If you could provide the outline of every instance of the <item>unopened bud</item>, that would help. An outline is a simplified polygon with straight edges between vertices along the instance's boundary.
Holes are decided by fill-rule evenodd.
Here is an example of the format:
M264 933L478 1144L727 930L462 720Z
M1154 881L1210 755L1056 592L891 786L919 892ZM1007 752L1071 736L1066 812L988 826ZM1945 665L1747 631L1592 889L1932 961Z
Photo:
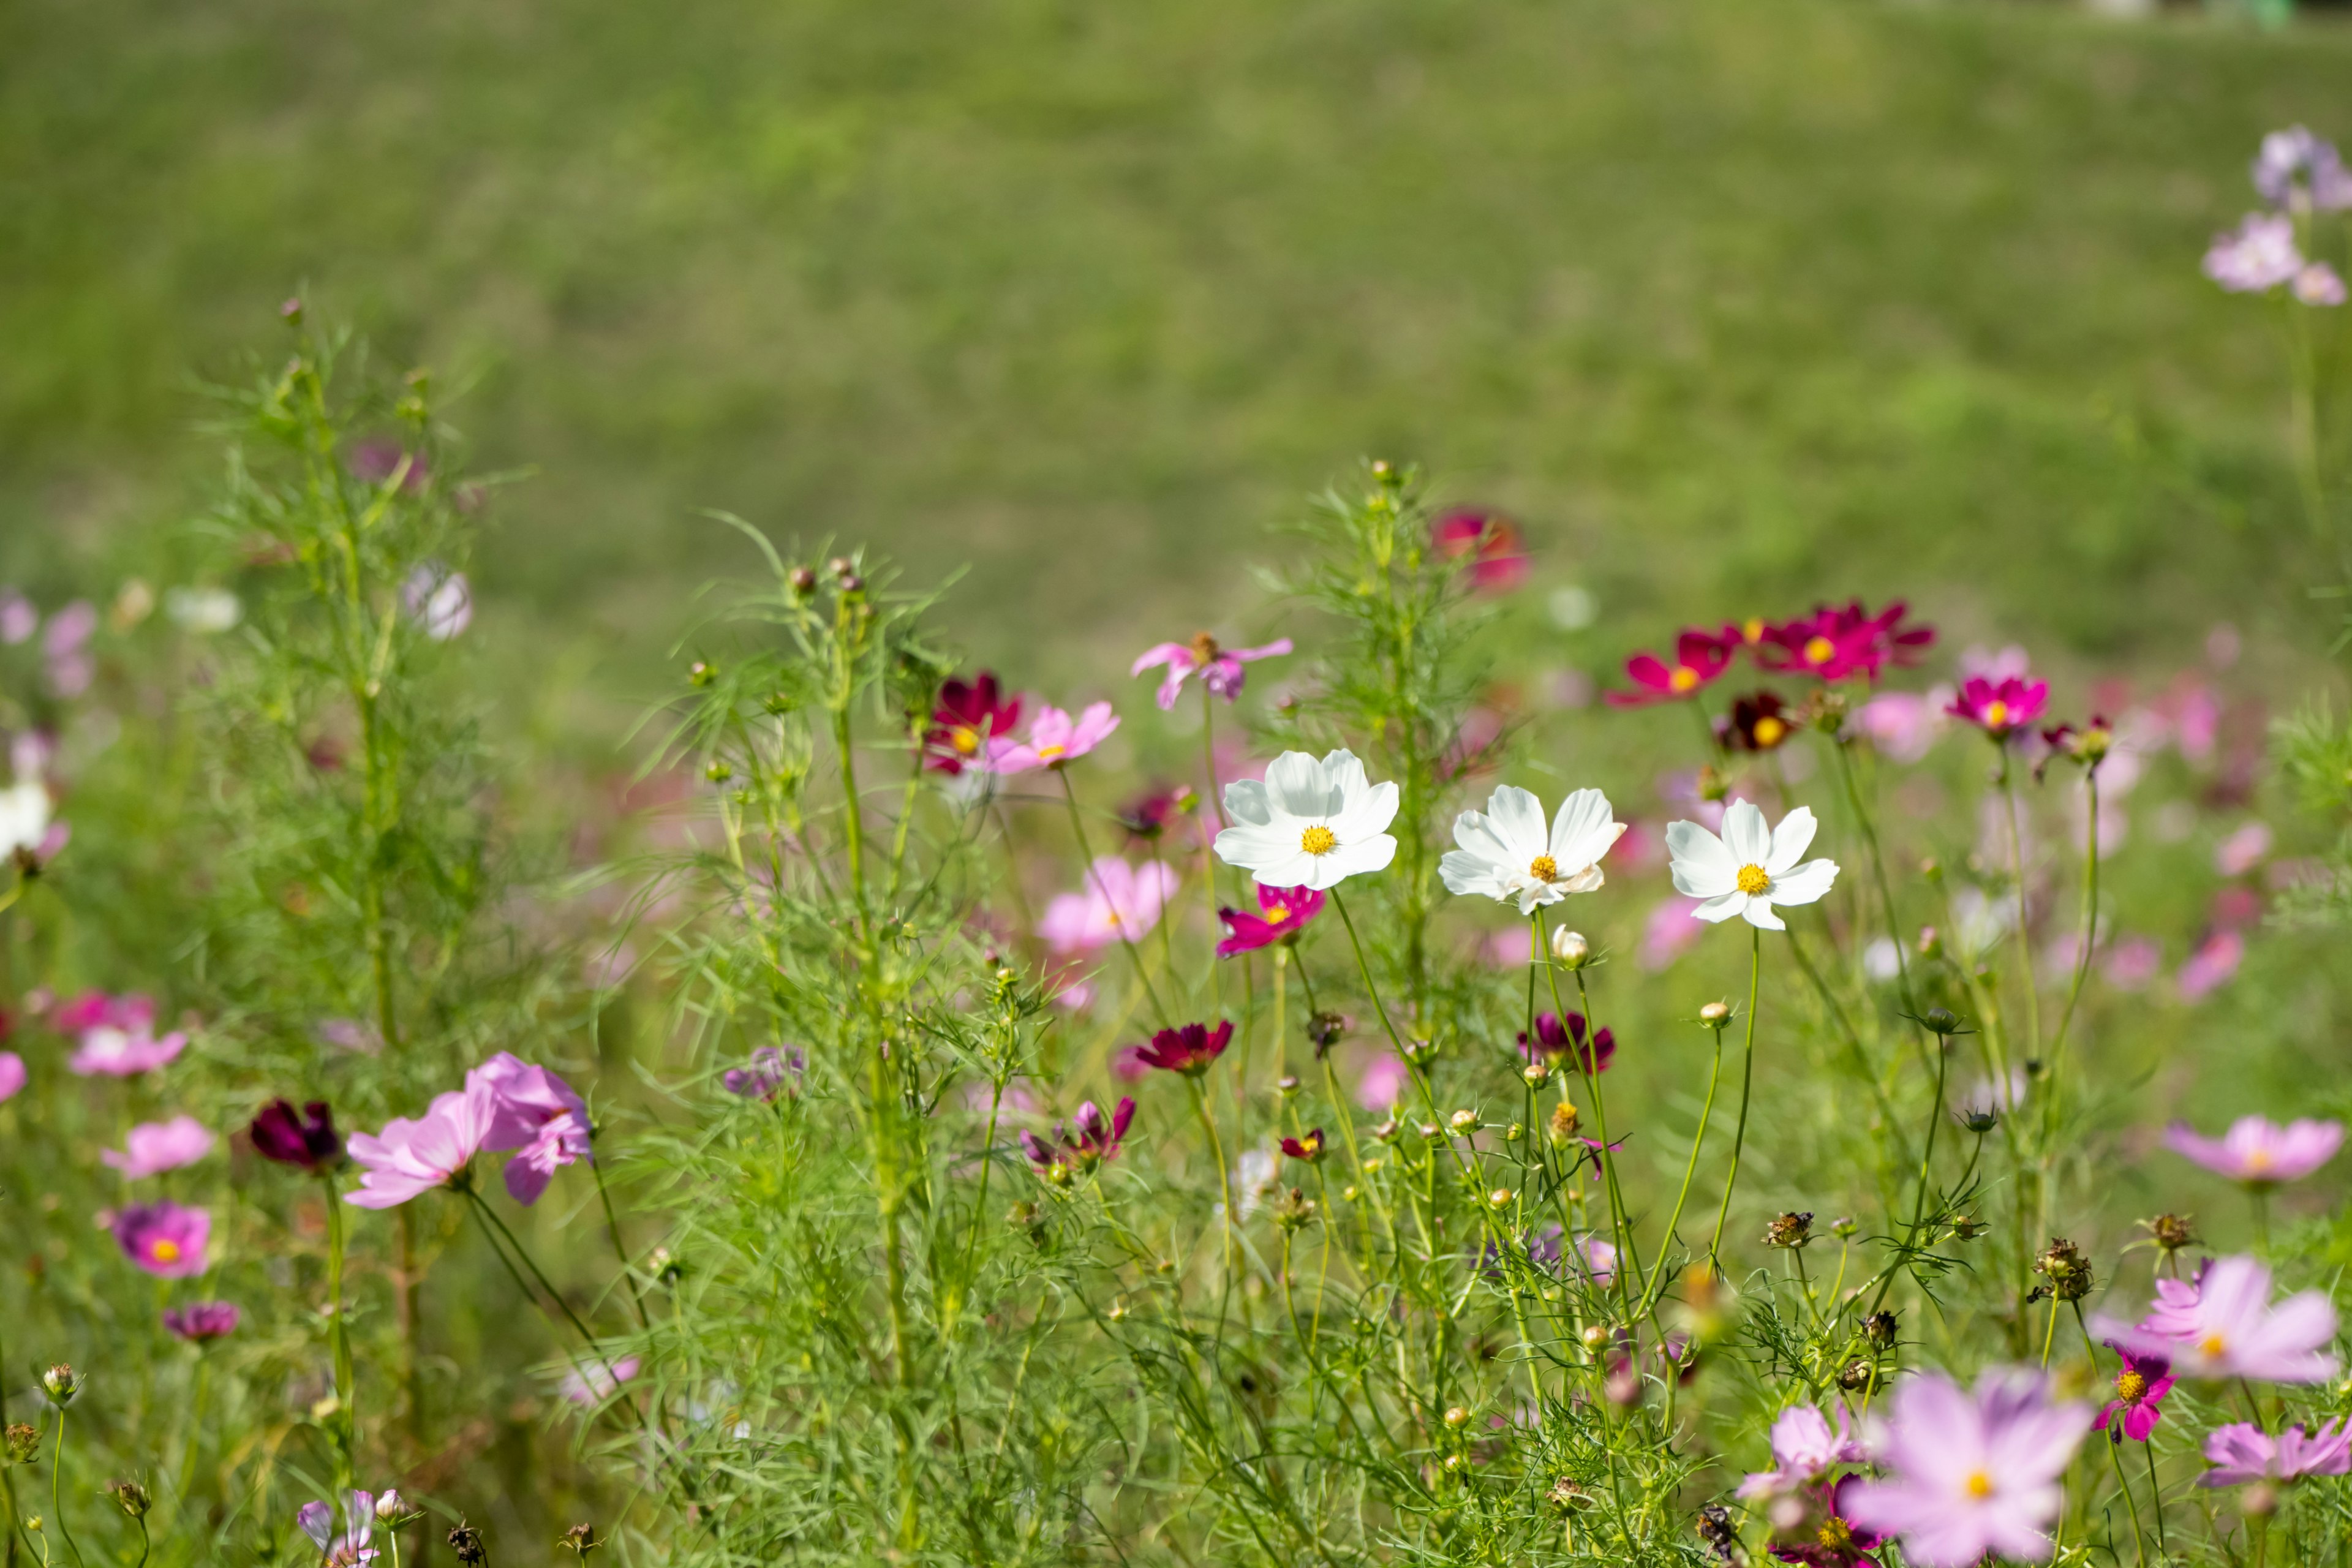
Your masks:
M1604 1324L1588 1324L1581 1331L1580 1338L1585 1348L1590 1352L1599 1352L1610 1341L1610 1331Z
M1278 1092L1285 1098L1294 1097L1301 1091L1301 1080L1294 1075L1286 1074L1277 1080L1276 1087Z
M690 684L698 688L706 688L713 682L718 672L716 666L709 661L696 660L689 667L688 673Z
M1498 1187L1490 1191L1486 1197L1490 1207L1498 1210L1508 1207L1516 1198L1516 1194L1511 1188Z
M1898 1324L1896 1314L1888 1310L1880 1310L1870 1314L1864 1319L1862 1326L1864 1337L1873 1345L1883 1350L1893 1346L1897 1337Z
M1470 1412L1463 1406L1455 1405L1445 1410L1443 1416L1444 1424L1449 1428L1457 1429L1466 1424L1470 1417Z
M280 318L289 325L299 325L304 315L304 303L299 297L290 297L283 301L279 309Z
M723 783L732 778L733 773L731 765L723 760L714 760L707 765L705 772L707 780L715 783Z
M1393 1142L1400 1133L1400 1123L1391 1116L1370 1129L1371 1135L1375 1141L1384 1143Z
M1560 928L1550 934L1549 946L1552 956L1567 968L1576 970L1585 967L1591 959L1591 949L1586 938L1575 931Z
M1727 1026L1731 1017L1731 1008L1727 1003L1720 1000L1705 1005L1700 1010L1699 1018L1703 1025L1719 1032Z
M789 586L795 595L805 595L814 592L816 584L816 574L804 564L792 569L788 576Z
M1522 1124L1515 1121L1507 1126L1503 1135L1506 1142L1514 1143L1524 1138L1526 1130Z
M1941 1006L1931 1006L1919 1016L1918 1022L1928 1030L1939 1037L1948 1037L1960 1031L1961 1020L1950 1009Z
M378 1523L390 1526L400 1524L418 1515L420 1510L414 1509L396 1489L390 1489L380 1495L374 1503L373 1515Z
M143 1518L150 1510L152 1502L150 1495L144 1487L133 1480L121 1480L114 1483L105 1489L126 1516L135 1520Z
M1449 1120L1450 1126L1456 1135L1465 1135L1476 1129L1479 1123L1479 1115L1475 1110L1462 1109L1455 1111Z
M1850 1215L1841 1215L1832 1221L1830 1226L1832 1234L1841 1240L1850 1240L1859 1230L1858 1223Z
M854 563L847 558L837 556L828 560L825 565L826 572L837 578L850 575L855 570Z
M583 1522L572 1526L557 1542L558 1547L583 1557L590 1552L606 1543L598 1536L592 1523Z
M42 1376L41 1384L50 1403L60 1409L69 1405L79 1391L84 1382L69 1364L58 1363L50 1367Z
M1841 1368L1835 1376L1835 1382L1841 1389L1850 1393L1858 1393L1871 1389L1877 1379L1876 1368L1869 1359L1856 1357Z
M1539 1062L1529 1064L1523 1068L1521 1075L1524 1080L1531 1087L1539 1087L1548 1079L1549 1071L1546 1066Z

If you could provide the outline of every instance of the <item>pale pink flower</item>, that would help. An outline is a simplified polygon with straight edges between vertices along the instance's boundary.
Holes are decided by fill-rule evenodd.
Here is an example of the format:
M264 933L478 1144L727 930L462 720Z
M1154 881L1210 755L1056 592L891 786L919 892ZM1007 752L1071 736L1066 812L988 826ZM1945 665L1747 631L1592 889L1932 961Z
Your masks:
M436 641L450 641L464 632L470 624L473 612L470 585L465 574L435 563L416 566L403 583L403 602L407 614L427 638Z
M2269 853L2273 842L2273 836L2269 826L2260 820L2245 824L2232 832L2217 846L2214 858L2215 869L2222 876L2233 878L2245 875L2257 868Z
M2161 945L2153 939L2143 936L2119 938L2105 956L2104 972L2109 984L2121 990L2135 991L2143 988L2154 979L2162 964Z
M1152 930L1180 881L1173 869L1155 860L1138 868L1118 857L1107 856L1097 858L1086 873L1080 891L1059 895L1051 900L1039 921L1038 934L1055 954L1091 953L1122 939L1132 942Z
M208 1154L215 1143L215 1134L194 1118L184 1114L164 1122L140 1123L127 1132L125 1151L103 1150L100 1160L130 1179L139 1179L190 1165Z
M1953 689L1946 686L1925 695L1905 692L1884 692L1871 698L1853 713L1856 730L1870 738L1877 751L1890 761L1907 765L1924 759L1945 723L1945 710L1954 699Z
M1410 1069L1399 1057L1384 1052L1367 1065L1359 1076L1355 1090L1357 1102L1368 1110L1386 1111L1394 1106L1410 1079Z
M352 1568L375 1561L382 1553L370 1544L375 1519L373 1496L369 1491L354 1489L342 1494L345 1526L340 1533L335 1529L335 1510L328 1502L313 1500L297 1510L297 1524L320 1551L321 1568Z
M2341 1417L2334 1423L2319 1425L2307 1434L2300 1426L2287 1427L2274 1438L2250 1423L2234 1423L2216 1429L2209 1435L2203 1447L2204 1457L2217 1468L2198 1479L2200 1487L2214 1488L2263 1481L2291 1482L2313 1475L2338 1476L2352 1472L2352 1431Z
M162 1068L176 1058L186 1047L188 1037L184 1031L175 1031L156 1039L143 1021L128 1029L107 1022L79 1030L79 1044L68 1061L68 1069L79 1076L130 1077ZM146 1004L146 1016L152 1017L152 1004L143 997L121 1000Z
M1239 694L1245 679L1244 664L1293 652L1293 643L1286 637L1253 648L1224 648L1205 631L1188 643L1166 642L1151 647L1135 660L1130 676L1140 676L1148 669L1165 666L1167 671L1155 697L1161 710L1171 710L1180 697L1184 681L1198 672L1207 691L1231 701Z
M1877 1456L1893 1474L1853 1489L1844 1514L1856 1523L1902 1539L1906 1562L1922 1568L1971 1568L1989 1553L2038 1563L2051 1556L2054 1545L2046 1531L2063 1505L2063 1478L2095 1415L2087 1405L2052 1403L2043 1376L2018 1369L1994 1369L1982 1375L1971 1394L1938 1373L1917 1373L1898 1385L1892 1399L1890 1428Z
M2201 1137L2185 1123L2175 1122L2165 1132L2167 1147L2231 1180L2264 1186L2298 1180L2326 1163L2340 1150L2345 1131L2340 1122L2299 1119L2283 1128L2254 1114L2237 1120L2220 1141Z
M1075 719L1065 710L1048 706L1042 707L1032 722L1026 739L1017 740L1009 735L992 736L988 742L989 768L1000 774L1015 774L1042 767L1059 768L1092 751L1121 723L1108 701L1090 704Z
M2324 261L2314 261L2302 268L2291 282L2291 292L2297 301L2306 306L2320 308L2331 308L2345 305L2347 296L2347 287L2343 279L2331 265Z
M11 1099L23 1089L27 1080L27 1072L21 1056L15 1052L0 1051L0 1102Z
M640 1358L628 1354L608 1362L589 1363L584 1368L576 1368L565 1373L559 1386L562 1396L576 1405L593 1405L610 1398L625 1384L634 1379L641 1369Z
M2226 929L2210 934L2182 964L2175 979L2176 990L2183 1002L2196 1002L2220 987L2233 976L2244 958L2246 943L2242 932Z
M2168 1279L2158 1281L2158 1300L2137 1326L2102 1318L2093 1320L2093 1331L2138 1353L2167 1356L2176 1375L2195 1379L2248 1378L2271 1382L2315 1383L2333 1377L2338 1363L2324 1350L2335 1338L2337 1316L2325 1293L2315 1289L2300 1292L2271 1306L2272 1272L2259 1259L2242 1255L2214 1260L2193 1286Z
M88 644L98 625L98 613L88 601L76 600L52 615L41 636L47 677L53 693L68 700L84 694L94 679L96 666Z
M2305 264L2296 246L2294 221L2284 215L2247 214L2238 229L2217 236L2205 256L2201 268L2207 276L2228 292L2263 292L2292 280Z
M19 591L12 587L0 587L0 645L14 646L28 641L39 626L40 615L36 605Z
M449 1185L483 1148L499 1119L499 1104L491 1085L477 1072L469 1074L466 1089L437 1095L423 1118L393 1120L377 1134L353 1133L347 1142L347 1153L363 1168L360 1188L345 1194L346 1203L379 1210L395 1206L433 1189Z
M1655 906L1647 919L1637 959L1643 969L1654 972L1667 968L1707 930L1706 923L1698 920L1695 912L1696 906L1680 898L1667 900Z
M1822 1412L1810 1403L1790 1406L1774 1421L1769 1438L1774 1468L1769 1471L1749 1473L1738 1489L1738 1496L1749 1499L1790 1492L1813 1481L1836 1465L1860 1463L1867 1457L1863 1445L1848 1435L1846 1412L1840 1406L1835 1431Z
M505 1184L515 1201L528 1207L543 1193L556 1169L581 1160L593 1160L590 1117L582 1098L558 1075L502 1051L467 1075L469 1093L478 1082L487 1087L494 1101L493 1122L479 1146L486 1152L518 1150L505 1167Z

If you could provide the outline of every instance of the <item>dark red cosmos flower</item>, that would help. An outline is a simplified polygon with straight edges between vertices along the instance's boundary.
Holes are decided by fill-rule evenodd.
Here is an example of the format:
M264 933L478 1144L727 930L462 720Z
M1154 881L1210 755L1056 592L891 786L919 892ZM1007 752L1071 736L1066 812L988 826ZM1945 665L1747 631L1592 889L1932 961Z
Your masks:
M1192 1075L1203 1074L1226 1049L1234 1031L1234 1024L1228 1019L1212 1029L1200 1022L1158 1031L1148 1045L1137 1048L1137 1058L1149 1067Z
M1318 1163L1326 1152L1326 1141L1323 1130L1318 1127L1299 1138L1284 1137L1281 1141L1281 1151L1287 1157L1310 1163Z
M1532 1063L1539 1053L1547 1061L1556 1061L1573 1053L1580 1071L1594 1075L1608 1068L1615 1049L1612 1031L1603 1027L1587 1040L1588 1022L1582 1014L1571 1011L1566 1015L1565 1026L1559 1016L1547 1011L1537 1016L1534 1043L1524 1032L1517 1037L1521 1050Z
M1117 818L1130 836L1148 840L1156 840L1197 806L1197 795L1189 785L1179 784L1166 789L1154 789L1119 809Z
M1922 625L1905 625L1907 603L1897 600L1874 616L1856 600L1842 607L1818 606L1811 615L1766 627L1755 646L1759 660L1768 669L1801 672L1834 681L1857 675L1874 680L1887 665L1906 666L1935 640L1934 628Z
M943 684L925 740L926 767L950 774L959 774L968 766L984 766L989 739L1008 733L1017 725L1023 710L1019 697L1003 697L993 672L982 670L970 683L951 679Z
M1605 695L1608 704L1620 707L1640 706L1688 698L1727 672L1738 645L1718 635L1696 628L1685 628L1677 637L1673 665L1646 651L1628 659L1624 672L1643 690L1631 692L1613 691Z
M249 1125L248 1135L257 1152L270 1160L318 1175L338 1165L343 1157L342 1142L334 1129L329 1106L323 1101L309 1102L299 1113L290 1102L281 1098L263 1107Z
M1997 742L2006 742L2011 735L2032 725L2046 710L2049 690L2047 682L2008 676L1996 683L1979 676L1969 678L1945 711L1978 727Z
M1108 1119L1092 1100L1081 1103L1069 1129L1056 1122L1050 1139L1042 1139L1025 1129L1020 1136L1026 1156L1039 1173L1057 1182L1066 1183L1072 1176L1087 1172L1116 1155L1136 1111L1135 1100L1124 1096Z
M1804 1489L1808 1506L1803 1519L1790 1533L1792 1538L1769 1546L1773 1556L1783 1562L1801 1563L1811 1568L1874 1568L1878 1560L1870 1554L1884 1543L1885 1537L1848 1520L1843 1512L1848 1489L1862 1483L1863 1477L1851 1473L1833 1481L1824 1480Z
M1216 953L1221 958L1255 951L1294 937L1320 912L1326 901L1326 893L1304 887L1273 888L1261 884L1255 889L1261 911L1256 916L1231 907L1221 907L1218 913L1229 934L1218 943Z
M1762 689L1735 699L1728 717L1717 721L1715 727L1719 742L1727 747L1755 752L1773 751L1784 742L1792 731L1784 702L1772 691Z
M1473 588L1481 593L1502 593L1521 585L1529 574L1529 560L1517 527L1501 516L1465 509L1445 514L1432 525L1432 542L1442 556L1453 560L1472 556L1469 573Z

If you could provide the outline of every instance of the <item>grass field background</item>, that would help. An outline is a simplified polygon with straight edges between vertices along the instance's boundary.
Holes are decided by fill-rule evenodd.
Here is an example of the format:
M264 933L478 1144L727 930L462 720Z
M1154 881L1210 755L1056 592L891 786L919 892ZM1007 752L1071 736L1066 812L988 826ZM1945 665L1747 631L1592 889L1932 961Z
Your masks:
M2197 275L2202 242L2251 203L2243 170L2261 132L2298 119L2337 132L2352 32L2321 23L2267 37L2182 18L2127 25L2044 7L1815 3L1318 4L624 5L576 3L29 0L10 14L0 78L0 573L62 591L136 563L144 527L190 512L215 460L192 382L278 353L277 303L293 291L469 392L455 409L484 468L534 468L500 502L480 571L484 634L527 685L635 697L704 580L747 559L697 508L726 507L783 534L875 541L924 580L969 563L954 621L976 652L1034 677L1227 617L1271 523L1365 454L1419 458L1454 496L1510 509L1540 550L1538 584L1584 583L1599 598L1596 666L1678 618L1775 610L1821 595L1907 593L1964 636L2021 636L2103 665L2184 658L2220 617L2304 649L2279 357L2262 312Z

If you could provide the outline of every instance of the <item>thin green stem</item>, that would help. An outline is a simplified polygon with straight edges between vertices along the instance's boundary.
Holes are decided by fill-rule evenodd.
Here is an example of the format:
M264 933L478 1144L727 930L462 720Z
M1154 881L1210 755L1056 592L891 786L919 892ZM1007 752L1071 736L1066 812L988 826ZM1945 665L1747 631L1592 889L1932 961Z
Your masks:
M1907 1230L1903 1258L1916 1257L1920 1230L1925 1221L1933 1156L1937 1133L1945 1115L1944 1103L1951 1047L1948 1037L1938 1040L1937 1082L1928 1112L1928 1124L1923 1142L1914 1214ZM1895 1270L1890 1265L1872 1305L1874 1313L1882 1306L1893 1285Z
M632 1264L619 1228L616 1213L609 1193L602 1162L594 1159L592 1152L589 1162L603 1208L613 1249L641 1329L650 1331L650 1320Z
M1086 834L1083 822L1066 771L1058 768L1054 770L1060 783L1075 837L1087 866L1087 874L1108 905L1111 898L1096 868L1096 860ZM1141 956L1116 910L1112 908L1113 924L1137 978L1161 1027L1171 1026L1172 1019L1152 986Z
M347 1489L353 1484L357 1432L354 1375L343 1289L343 1275L346 1244L346 1223L337 1181L331 1173L323 1175L329 1233L329 1314L337 1405L335 1464L338 1489Z
M79 1563L84 1560L73 1538L60 1502L60 1481L62 1471L62 1452L66 1433L68 1412L65 1406L58 1405L58 1422L52 1465L52 1501L51 1515L76 1563Z
M1722 1271L1719 1249L1739 1169L1750 1098L1760 969L1760 928L1751 927L1751 972L1744 1047L1740 1104L1736 1125L1734 1152L1707 1256L1719 1275Z
M1693 1184L1700 1151L1710 1125L1719 1083L1722 1062L1722 1027L1711 1027L1714 1043L1713 1058L1705 1101L1693 1139L1685 1173L1662 1240L1659 1268L1652 1282L1652 1289L1638 1316L1646 1316L1654 1307L1664 1285L1664 1256L1675 1244L1676 1230Z

